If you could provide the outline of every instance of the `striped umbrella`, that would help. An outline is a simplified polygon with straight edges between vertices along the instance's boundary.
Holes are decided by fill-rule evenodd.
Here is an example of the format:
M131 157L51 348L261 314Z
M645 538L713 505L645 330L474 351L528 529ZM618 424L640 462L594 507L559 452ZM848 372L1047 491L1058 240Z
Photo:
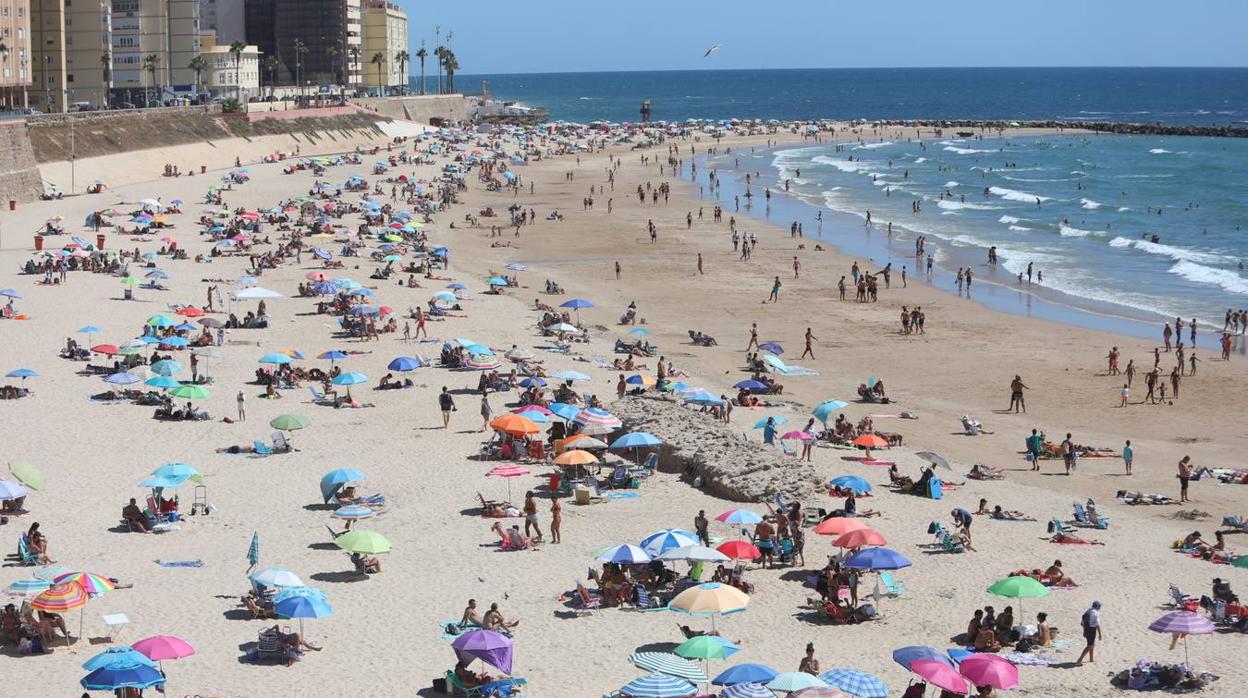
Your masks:
M376 515L376 511L365 505L359 504L352 504L339 507L331 515L331 517L348 520L359 520L369 518Z
M88 572L72 572L55 577L52 583L57 584L78 583L90 596L97 596L116 588L114 583L103 576Z
M1179 638L1183 639L1185 655L1185 664L1189 664L1187 636L1193 634L1209 634L1214 632L1213 623L1206 617L1190 611L1176 611L1162 616L1149 625L1149 630L1160 633L1172 633L1174 638L1170 648L1173 650Z
M668 550L688 546L698 545L699 541L696 534L678 528L667 528L656 532L641 540L640 547L653 557L657 557Z
M258 531L254 531L249 547L246 558L249 562L248 573L257 566L260 558L260 544Z
M722 698L775 698L775 694L769 689L762 684L753 682L747 682L729 686L720 693Z
M825 672L819 675L826 683L856 698L887 698L888 690L881 680L873 675L859 670L851 669L838 669Z
M835 688L828 686L816 686L797 691L791 693L789 698L849 698L845 693Z
M693 684L683 679L663 674L651 674L637 678L620 688L620 693L631 698L677 698L695 695L698 691Z
M791 693L815 687L827 687L827 684L816 676L802 672L782 672L765 685L773 691Z
M639 668L657 672L695 682L704 682L708 680L706 674L698 665L691 661L670 653L658 652L638 652L630 655L628 659Z
M493 370L501 367L502 363L498 358L489 356L479 355L474 355L464 362L464 367L473 370Z
M33 578L31 579L22 579L10 583L6 589L6 593L14 596L33 597L37 596L47 590L51 586L50 582Z
M31 606L35 609L51 613L62 613L85 606L88 600L88 595L86 591L80 584L72 583L55 583L48 589L31 601Z

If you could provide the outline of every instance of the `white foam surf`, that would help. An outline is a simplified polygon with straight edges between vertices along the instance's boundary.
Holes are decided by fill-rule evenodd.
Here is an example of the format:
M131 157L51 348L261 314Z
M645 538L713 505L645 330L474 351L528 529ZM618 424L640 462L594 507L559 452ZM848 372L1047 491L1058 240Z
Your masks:
M1233 271L1205 266L1191 261L1184 260L1176 263L1169 271L1174 274L1193 282L1204 284L1215 285L1231 293L1242 295L1248 295L1248 280Z
M1093 200L1085 198L1081 198L1080 200L1082 208L1092 210L1100 208L1102 204Z
M1023 191L1014 190L1006 188L992 186L988 188L989 193L1007 200L1034 203L1038 200L1042 202L1051 200L1051 197L1040 196Z

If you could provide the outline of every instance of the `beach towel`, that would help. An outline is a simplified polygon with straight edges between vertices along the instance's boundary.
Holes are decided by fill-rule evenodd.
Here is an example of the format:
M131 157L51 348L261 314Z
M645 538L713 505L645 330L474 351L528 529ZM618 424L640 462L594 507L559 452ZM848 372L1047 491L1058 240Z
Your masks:
M606 497L611 500L635 499L640 497L639 492L633 492L611 492L607 493Z
M792 377L809 376L816 376L820 374L816 371L804 367L793 365L789 365L782 368L777 367L777 371L783 375Z
M1053 664L1052 660L1035 654L1011 652L1009 653L998 653L997 656L1010 662L1016 665L1045 666Z
M163 567L170 568L200 568L205 566L205 563L201 560L167 561L157 560L156 563Z

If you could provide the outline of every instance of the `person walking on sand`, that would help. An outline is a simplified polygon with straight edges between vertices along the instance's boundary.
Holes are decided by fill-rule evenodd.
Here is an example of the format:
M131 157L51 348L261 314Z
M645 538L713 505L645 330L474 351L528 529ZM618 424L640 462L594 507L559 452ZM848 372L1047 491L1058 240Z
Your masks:
M614 265L614 269L615 275L616 280L620 280L621 276L621 266L619 261L615 261Z
M1095 662L1094 650L1096 642L1103 637L1101 623L1100 610L1102 606L1100 600L1092 602L1091 607L1082 614L1081 625L1086 645L1076 663L1083 664L1085 657L1091 662Z
M812 342L818 339L812 334L812 328L808 327L805 333L805 349L800 358L805 358L808 354L811 359L815 359L812 347Z
M442 414L444 429L448 429L451 412L456 410L453 397L449 392L446 386L443 386L441 392L438 397L440 409Z
M1130 387L1124 383L1121 389L1120 394L1120 407L1125 407L1128 403L1130 395Z
M245 395L243 391L239 391L236 397L238 413L238 421L241 422L245 421L246 417L245 399Z
M757 323L752 323L749 343L746 350L748 352L752 348L758 348L758 338Z
M793 256L793 261L794 279L800 278L800 262L797 256Z
M1133 452L1133 448L1130 440L1126 440L1122 453L1122 458L1124 463L1126 475L1132 475Z
M1189 502L1188 493L1189 483L1194 471L1194 467L1191 463L1190 456L1185 455L1178 465L1178 478L1180 482L1180 503Z
M1171 341L1173 332L1169 323L1166 323L1163 330L1162 335L1164 342L1166 354L1171 351Z
M697 270L699 275L703 275L703 259L700 251L697 255Z
M488 398L488 388L482 390L480 410L483 421L483 424L481 430L483 432L487 430L492 414L492 410Z
M1067 433L1065 439L1061 442L1060 446L1067 477L1076 467L1076 457L1075 446L1073 443L1071 433Z
M780 290L782 286L782 283L777 275L774 279L771 291L768 300L774 303L778 303Z
M524 532L526 537L530 537L530 528L537 534L533 537L535 541L541 541L543 535L538 520L538 510L533 491L526 492L523 507L523 511L525 518Z
M550 510L551 518L550 526L551 542L553 544L561 543L561 537L560 533L562 516L562 508L557 494L552 497Z
M1023 390L1030 389L1021 381L1021 376L1016 374L1010 384L1011 395L1010 404L1006 411L1012 410L1017 414L1021 408L1022 413L1026 413L1024 394Z
M1043 446L1044 438L1037 430L1033 428L1030 435L1026 438L1025 442L1030 459L1032 463L1032 471L1040 471L1040 454Z

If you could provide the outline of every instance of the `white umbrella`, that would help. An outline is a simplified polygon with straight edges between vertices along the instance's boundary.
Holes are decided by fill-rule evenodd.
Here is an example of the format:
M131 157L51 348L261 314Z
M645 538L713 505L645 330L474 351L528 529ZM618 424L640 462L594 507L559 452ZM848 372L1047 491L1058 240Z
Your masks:
M690 545L668 550L659 555L658 559L667 561L674 560L686 560L696 562L725 562L731 559L720 551L708 547L697 545Z
M260 287L257 286L244 289L233 293L232 296L236 299L241 300L264 299L275 299L284 297L281 293Z
M952 469L947 460L942 456L933 452L922 451L915 453L915 456L935 466L941 467L948 470Z

